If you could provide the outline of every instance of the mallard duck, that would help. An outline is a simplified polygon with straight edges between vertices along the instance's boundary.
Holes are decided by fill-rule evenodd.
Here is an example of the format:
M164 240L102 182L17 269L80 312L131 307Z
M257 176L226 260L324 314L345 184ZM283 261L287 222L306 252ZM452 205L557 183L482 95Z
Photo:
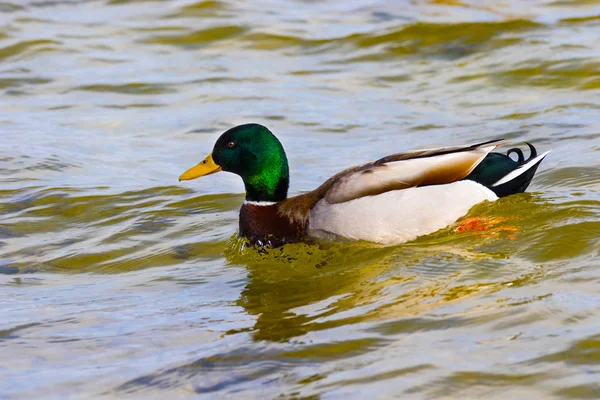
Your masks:
M510 149L506 154L491 152L504 140L492 140L470 145L422 150L395 154L339 172L313 191L288 198L289 172L287 157L282 144L266 127L258 124L246 124L229 129L220 136L211 153L202 161L182 174L178 180L189 180L221 171L231 172L240 176L245 184L246 197L239 214L239 235L249 240L253 245L274 247L311 238L342 238L375 242L387 245L399 244L436 231L453 223L466 214L475 204L524 191L531 181L539 165L548 152L538 155L534 146L528 143L531 154L527 160L519 148ZM516 161L509 156L516 153Z

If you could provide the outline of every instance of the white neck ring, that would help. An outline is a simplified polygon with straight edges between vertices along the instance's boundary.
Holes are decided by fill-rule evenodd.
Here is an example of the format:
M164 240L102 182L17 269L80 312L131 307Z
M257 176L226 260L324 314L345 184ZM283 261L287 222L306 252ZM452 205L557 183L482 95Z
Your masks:
M246 200L244 203L245 205L264 206L271 206L277 204L276 202L264 201L251 201Z

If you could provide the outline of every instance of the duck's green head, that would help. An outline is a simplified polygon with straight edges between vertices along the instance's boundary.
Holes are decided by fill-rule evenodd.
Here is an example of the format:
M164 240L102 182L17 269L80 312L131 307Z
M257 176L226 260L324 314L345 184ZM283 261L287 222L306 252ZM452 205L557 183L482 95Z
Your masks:
M222 170L239 175L243 179L246 190L246 200L253 201L269 201L276 202L286 199L289 185L289 172L287 158L283 147L277 138L264 126L257 124L245 124L230 129L222 134L217 141L212 152L202 162L183 173L178 180L189 180L214 173Z

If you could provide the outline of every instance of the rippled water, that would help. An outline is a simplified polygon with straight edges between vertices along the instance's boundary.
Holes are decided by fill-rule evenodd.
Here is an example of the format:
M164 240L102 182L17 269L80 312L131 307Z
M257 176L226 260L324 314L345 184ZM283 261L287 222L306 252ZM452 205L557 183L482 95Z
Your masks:
M346 1L316 2L252 1L1 0L0 13L0 398L174 398L195 396L245 398L347 397L354 398L600 398L600 44L600 3L596 1ZM235 236L243 186L237 177L224 173L179 185L179 174L202 159L222 131L243 121L267 124L283 142L290 158L293 193L312 189L338 170L394 152L423 147L453 145L504 137L517 144L527 140L551 154L543 163L528 193L477 206L471 213L494 222L485 232L456 232L455 226L405 245L387 248L366 244L294 245L265 254L242 250Z

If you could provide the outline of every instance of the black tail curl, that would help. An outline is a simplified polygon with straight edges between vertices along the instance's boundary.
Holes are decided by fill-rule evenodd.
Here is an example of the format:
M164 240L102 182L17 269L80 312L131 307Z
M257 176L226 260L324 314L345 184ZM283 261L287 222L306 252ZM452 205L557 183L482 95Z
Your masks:
M530 164L538 155L536 148L531 144L526 142L530 152L529 157L526 159L523 152L520 148L512 148L507 151L506 154L493 152L489 153L475 169L465 178L480 183L495 193L498 197L502 197L525 191L529 185L538 167L542 160L537 160L534 164ZM522 172L514 176L508 181L498 184L504 177L513 172L522 169ZM516 159L509 157L513 154L516 154Z
M520 148L513 148L508 150L506 154L509 158L511 156L511 152L517 154L517 160L515 160L517 163L522 164L528 162L534 158L537 157L537 151L535 147L531 144L527 142L524 143L529 147L530 153L530 154L527 160L525 160L524 154Z

